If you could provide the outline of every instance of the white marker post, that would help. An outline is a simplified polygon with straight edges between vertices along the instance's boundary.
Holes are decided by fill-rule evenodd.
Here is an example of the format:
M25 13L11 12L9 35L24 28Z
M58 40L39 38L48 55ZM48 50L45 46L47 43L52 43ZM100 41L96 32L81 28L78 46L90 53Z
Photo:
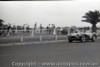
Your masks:
M68 31L67 38L68 41L68 36L70 33L70 28L71 30L70 26L67 31Z
M54 27L53 34L54 35L56 35L56 29Z
M53 35L55 35L55 39L58 40L58 36L56 32L56 28L54 28Z
M56 33L56 40L58 40L58 35Z
M68 36L70 33L70 28L68 28Z
M17 33L18 32L17 27L16 25L16 28L15 33Z
M33 27L31 36L34 36L34 29Z
M40 35L40 41L42 41L42 35Z
M21 36L21 42L23 42L23 36Z

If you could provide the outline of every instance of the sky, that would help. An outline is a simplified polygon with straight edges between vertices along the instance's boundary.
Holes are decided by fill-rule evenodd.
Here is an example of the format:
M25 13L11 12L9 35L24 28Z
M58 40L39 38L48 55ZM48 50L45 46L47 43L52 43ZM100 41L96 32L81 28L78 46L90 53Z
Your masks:
M33 27L36 22L38 27L41 23L45 28L48 24L55 24L56 27L61 26L59 27L72 26L79 26L77 27L91 26L91 24L84 22L80 21L85 18L82 18L82 16L84 16L86 12L90 11L99 10L100 12L100 0L74 0L70 1L6 1L4 2L0 1L0 19L2 19L6 22L3 23L7 24L9 23L13 25L20 25L27 24L31 26L29 27ZM100 23L98 23L97 26L100 26Z

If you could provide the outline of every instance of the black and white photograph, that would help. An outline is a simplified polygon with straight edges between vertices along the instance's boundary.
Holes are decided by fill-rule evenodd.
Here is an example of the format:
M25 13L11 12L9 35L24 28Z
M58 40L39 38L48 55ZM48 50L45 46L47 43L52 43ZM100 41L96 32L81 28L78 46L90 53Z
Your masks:
M100 0L32 0L34 1L23 0L19 1L15 0L11 0L7 1L0 1L0 67L100 67Z

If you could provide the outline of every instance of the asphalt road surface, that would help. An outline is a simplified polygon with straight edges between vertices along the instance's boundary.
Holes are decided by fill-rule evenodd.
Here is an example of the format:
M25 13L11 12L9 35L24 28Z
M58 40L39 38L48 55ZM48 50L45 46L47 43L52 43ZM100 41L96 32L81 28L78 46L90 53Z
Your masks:
M31 44L25 45L20 45L10 46L6 46L0 47L0 67L100 67L100 39L99 39L95 42L88 42L82 43L78 42L70 43L66 42L62 42L46 43Z

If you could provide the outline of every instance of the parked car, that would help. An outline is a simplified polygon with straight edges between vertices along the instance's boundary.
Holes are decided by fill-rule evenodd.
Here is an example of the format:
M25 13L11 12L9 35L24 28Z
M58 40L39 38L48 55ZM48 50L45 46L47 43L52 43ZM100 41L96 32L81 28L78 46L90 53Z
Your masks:
M88 40L91 40L93 43L97 38L97 34L91 31L82 32L78 31L74 31L76 32L70 33L68 35L68 40L70 43L74 41L77 41L84 42Z

